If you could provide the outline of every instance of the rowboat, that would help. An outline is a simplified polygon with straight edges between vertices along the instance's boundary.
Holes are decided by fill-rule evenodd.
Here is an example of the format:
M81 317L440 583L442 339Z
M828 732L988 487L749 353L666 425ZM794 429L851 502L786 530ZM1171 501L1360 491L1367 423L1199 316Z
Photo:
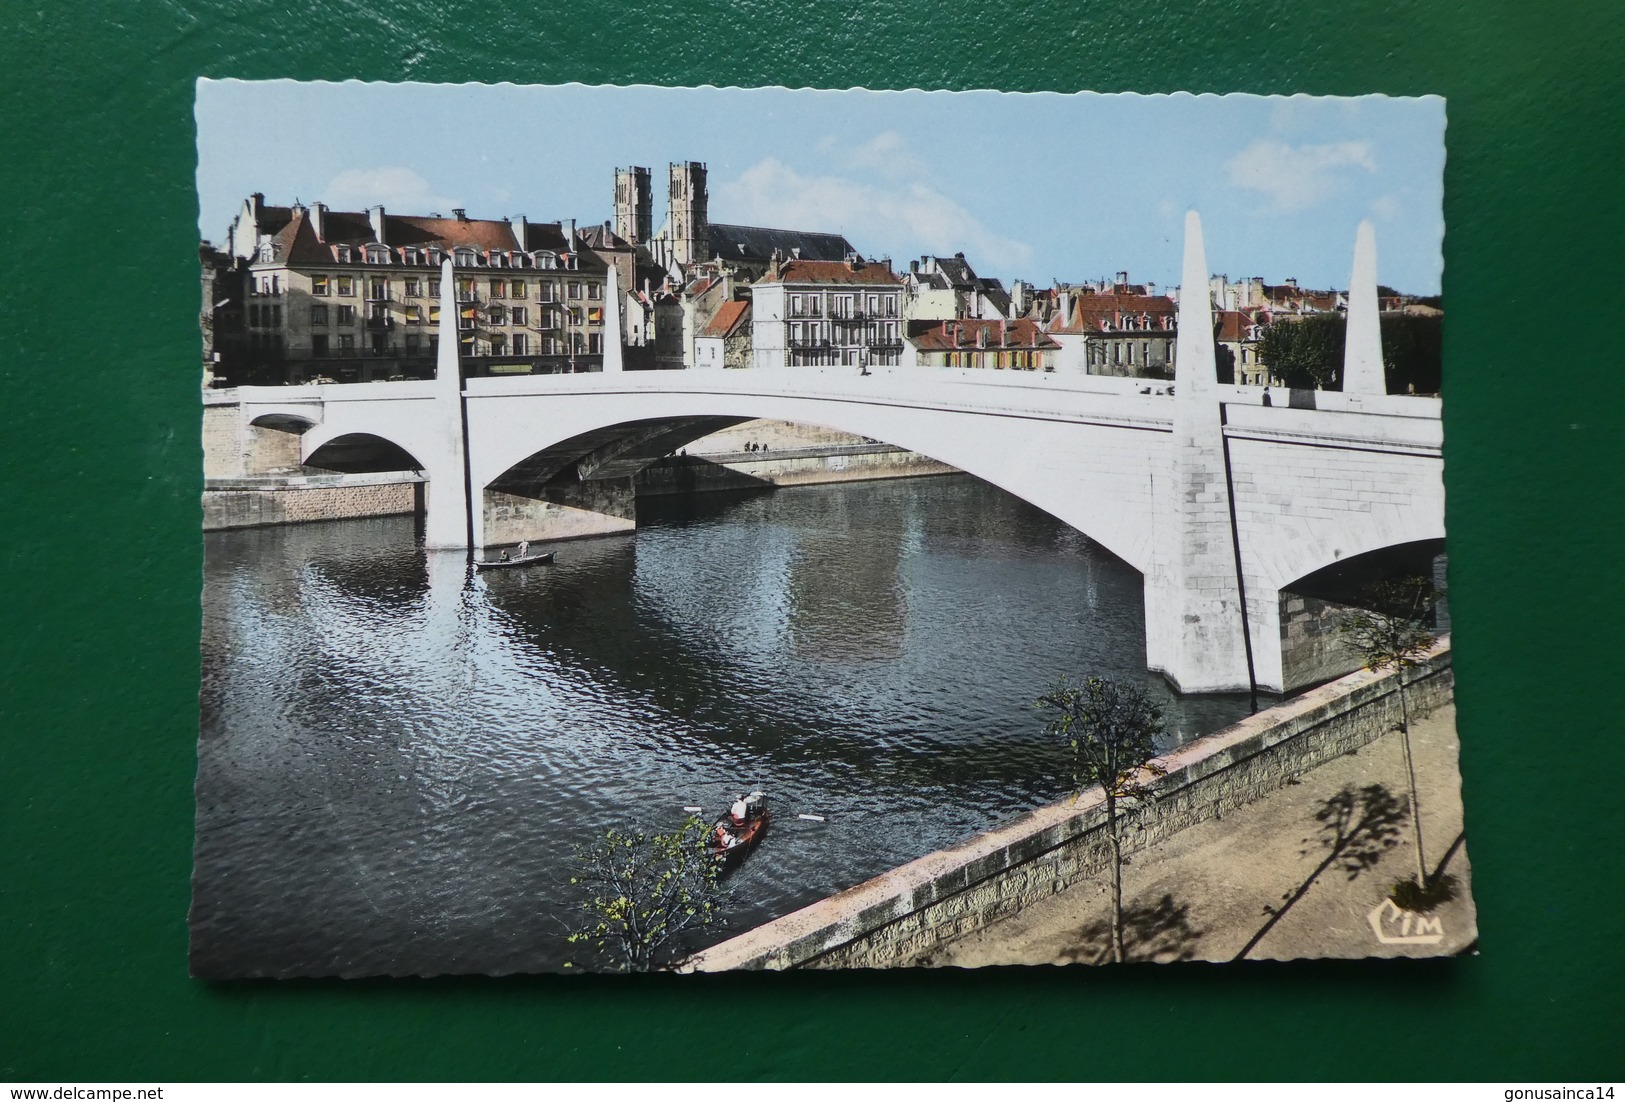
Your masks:
M548 552L517 558L502 560L482 561L476 560L475 567L479 570L487 570L518 567L551 563L554 559L556 552Z
M713 826L709 838L709 847L714 856L728 866L742 859L760 840L772 819L765 805L765 798L761 792L754 792L747 798L745 815L742 821L730 813L719 818Z

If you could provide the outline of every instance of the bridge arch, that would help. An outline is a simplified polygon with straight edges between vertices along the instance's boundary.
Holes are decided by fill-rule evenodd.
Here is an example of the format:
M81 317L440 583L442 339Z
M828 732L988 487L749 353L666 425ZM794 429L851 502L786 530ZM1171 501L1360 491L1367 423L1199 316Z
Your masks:
M320 423L320 417L302 412L272 411L257 415L249 422L252 427L270 429L298 435L302 435Z
M425 465L402 445L381 435L367 432L339 432L308 435L303 460L305 466L345 473L377 473L409 471L423 473Z
M1095 464L1079 456L1076 441L1065 436L1077 426L1039 418L1008 418L989 426L989 418L940 410L920 410L888 404L762 396L681 393L661 395L658 412L613 418L603 416L605 403L580 404L583 416L556 416L576 405L553 395L547 399L548 417L512 417L485 430L471 401L470 440L481 448L472 458L475 494L505 493L557 501L545 488L629 478L645 467L721 429L760 418L818 427L912 451L981 479L1062 520L1143 574L1148 570L1152 542L1148 509L1122 508L1122 495L1150 497L1156 466L1149 453L1159 442L1154 431L1115 430L1141 450L1126 459L1121 445L1109 448L1115 463Z

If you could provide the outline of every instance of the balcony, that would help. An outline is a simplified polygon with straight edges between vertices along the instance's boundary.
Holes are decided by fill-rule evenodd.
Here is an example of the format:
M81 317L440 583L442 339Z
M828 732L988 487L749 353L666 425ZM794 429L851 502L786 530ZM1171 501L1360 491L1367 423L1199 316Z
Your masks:
M799 350L822 350L831 348L831 342L825 338L791 337L788 341L788 348Z
M889 339L879 338L869 342L867 346L871 350L880 352L891 351L901 351L904 343L901 339L895 338Z
M368 330L383 331L393 329L395 325L395 320L390 317L370 317L365 320L365 326Z
M389 289L370 289L365 292L364 297L367 302L388 302L393 300Z

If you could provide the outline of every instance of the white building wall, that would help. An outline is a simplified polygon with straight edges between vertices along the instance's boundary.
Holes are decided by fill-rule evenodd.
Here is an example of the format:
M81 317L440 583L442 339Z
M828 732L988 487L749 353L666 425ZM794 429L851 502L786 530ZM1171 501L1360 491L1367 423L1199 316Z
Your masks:
M788 363L785 326L788 298L783 284L758 284L752 288L752 367L760 369L784 368Z
M703 370L721 370L724 366L725 340L720 337L701 336L695 339L695 368Z

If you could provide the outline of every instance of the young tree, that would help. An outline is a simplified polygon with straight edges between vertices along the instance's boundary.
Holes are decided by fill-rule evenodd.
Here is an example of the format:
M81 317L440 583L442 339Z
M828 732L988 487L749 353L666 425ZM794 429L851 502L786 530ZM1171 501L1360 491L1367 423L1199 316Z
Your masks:
M652 835L639 831L608 830L598 846L576 849L577 870L570 883L586 889L581 905L586 917L584 925L567 936L570 943L591 945L601 956L626 971L643 972L667 965L683 934L719 921L726 891L719 885L720 863L708 847L708 825L691 815L677 830Z
M1114 962L1123 962L1122 897L1122 847L1118 823L1118 804L1125 800L1137 802L1151 798L1151 788L1140 779L1146 772L1158 777L1165 771L1148 761L1156 754L1155 738L1164 731L1162 707L1151 702L1140 687L1091 676L1077 687L1062 679L1034 704L1055 713L1046 726L1046 733L1066 740L1073 752L1074 780L1079 792L1097 784L1104 790L1112 858L1111 951Z
M1424 857L1416 779L1409 730L1408 700L1406 693L1406 671L1421 666L1423 656L1437 640L1426 621L1440 596L1428 578L1414 576L1381 581L1367 587L1361 603L1366 606L1344 616L1338 626L1341 637L1361 658L1365 668L1377 672L1390 668L1397 672L1401 715L1400 731L1407 777L1419 889L1426 890L1428 878Z

